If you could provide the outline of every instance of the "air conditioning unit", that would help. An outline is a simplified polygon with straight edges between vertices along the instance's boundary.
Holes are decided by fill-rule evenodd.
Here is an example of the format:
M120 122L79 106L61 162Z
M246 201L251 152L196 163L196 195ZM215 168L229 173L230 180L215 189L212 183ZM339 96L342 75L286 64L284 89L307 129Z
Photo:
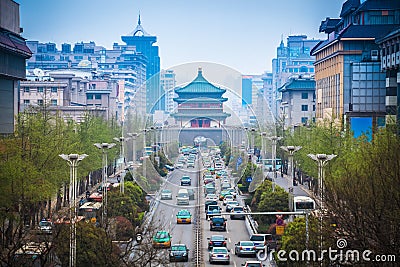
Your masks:
M396 52L396 64L400 64L400 52Z
M391 65L393 68L396 64L396 53L392 53L391 58Z
M377 61L379 56L379 51L377 50L371 50L371 60L373 61Z

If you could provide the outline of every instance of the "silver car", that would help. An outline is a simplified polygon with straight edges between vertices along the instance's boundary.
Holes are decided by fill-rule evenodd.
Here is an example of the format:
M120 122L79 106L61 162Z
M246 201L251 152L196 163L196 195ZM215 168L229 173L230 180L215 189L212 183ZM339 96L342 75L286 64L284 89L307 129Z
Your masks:
M161 191L161 200L172 200L172 191L168 189L165 189Z
M253 256L255 255L257 251L255 245L253 241L239 241L239 242L235 244L235 255L241 256L245 255L249 255Z
M230 262L230 257L228 249L224 247L213 247L211 251L209 253L209 260L210 264L214 263L215 262L223 262L229 264Z

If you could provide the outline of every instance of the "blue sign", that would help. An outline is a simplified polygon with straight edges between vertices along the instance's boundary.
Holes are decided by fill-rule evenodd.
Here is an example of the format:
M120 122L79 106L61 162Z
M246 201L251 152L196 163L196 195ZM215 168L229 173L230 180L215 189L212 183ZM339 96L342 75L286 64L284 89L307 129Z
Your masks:
M246 180L247 182L251 182L252 181L252 177L247 177Z

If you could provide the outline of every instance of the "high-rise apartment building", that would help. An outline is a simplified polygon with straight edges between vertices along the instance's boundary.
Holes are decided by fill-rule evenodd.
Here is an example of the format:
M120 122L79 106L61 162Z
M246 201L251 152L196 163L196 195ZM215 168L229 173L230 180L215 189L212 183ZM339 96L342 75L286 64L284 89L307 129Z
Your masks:
M327 39L319 43L312 49L312 55L316 57L315 67L316 93L316 119L334 119L350 127L354 132L356 136L376 126L384 125L386 112L385 99L387 94L385 75L381 70L381 58L380 49L376 41L400 26L400 1L376 0L361 1L357 0L347 0L342 7L339 19L326 18L321 24L319 31L327 34Z
M176 75L174 71L172 70L161 70L160 75L160 83L161 89L164 93L165 97L165 103L166 107L165 111L168 113L173 113L176 109L177 107L177 103L173 101L173 98L177 97L176 93L175 93L174 89L176 86L176 81L175 77Z

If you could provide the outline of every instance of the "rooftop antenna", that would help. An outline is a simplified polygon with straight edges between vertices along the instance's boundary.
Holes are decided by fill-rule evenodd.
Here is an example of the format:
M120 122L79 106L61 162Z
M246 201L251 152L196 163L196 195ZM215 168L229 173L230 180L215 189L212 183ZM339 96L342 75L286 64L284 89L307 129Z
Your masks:
M138 25L141 25L140 10L139 12L138 21Z

